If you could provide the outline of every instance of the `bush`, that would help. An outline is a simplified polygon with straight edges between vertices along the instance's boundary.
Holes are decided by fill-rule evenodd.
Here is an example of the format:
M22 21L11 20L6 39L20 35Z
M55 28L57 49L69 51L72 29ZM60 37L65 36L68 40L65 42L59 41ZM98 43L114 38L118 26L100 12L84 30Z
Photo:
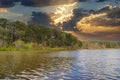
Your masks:
M14 42L14 46L17 48L22 48L24 45L25 44L24 41L20 40L18 40Z
M33 48L32 45L32 43L26 43L23 45L23 49L29 49Z

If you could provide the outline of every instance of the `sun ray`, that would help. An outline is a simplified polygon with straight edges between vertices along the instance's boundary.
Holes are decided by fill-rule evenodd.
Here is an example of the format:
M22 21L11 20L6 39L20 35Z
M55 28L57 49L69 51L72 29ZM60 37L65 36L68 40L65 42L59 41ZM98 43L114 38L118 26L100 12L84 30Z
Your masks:
M53 14L53 15L50 16L51 20L52 20L51 23L51 24L56 26L62 29L62 25L63 23L68 21L71 20L72 16L73 18L73 10L77 3L76 1L75 3L67 4L58 6ZM71 1L72 0L70 0L70 1Z

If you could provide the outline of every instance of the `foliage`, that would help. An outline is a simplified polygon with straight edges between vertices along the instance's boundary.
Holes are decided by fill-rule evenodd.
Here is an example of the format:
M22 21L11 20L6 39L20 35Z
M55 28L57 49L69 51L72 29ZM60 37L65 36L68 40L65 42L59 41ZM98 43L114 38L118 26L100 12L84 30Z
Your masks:
M99 49L112 48L120 48L120 42L110 42L106 41L108 42L104 41L90 41L88 42L83 42L83 44L82 48L87 49Z
M11 22L5 19L0 19L0 50L4 51L9 50L9 51L11 50L26 49L30 49L34 48L39 49L37 48L41 49L42 47L46 49L45 47L54 48L59 48L61 47L68 48L72 49L71 48L75 49L83 47L81 48L85 49L95 49L112 48L120 48L120 42L113 42L97 41L92 41L82 42L80 41L76 38L70 34L66 33L64 33L64 32L49 28L43 26L27 24L24 23L19 21Z
M19 21L11 22L5 19L0 19L0 45L1 47L5 46L7 47L11 46L17 48L28 48L37 47L35 46L39 47L39 45L45 47L81 47L82 45L82 43L70 34L65 33L60 31L58 31L54 29L49 28L37 25L26 24L22 22Z

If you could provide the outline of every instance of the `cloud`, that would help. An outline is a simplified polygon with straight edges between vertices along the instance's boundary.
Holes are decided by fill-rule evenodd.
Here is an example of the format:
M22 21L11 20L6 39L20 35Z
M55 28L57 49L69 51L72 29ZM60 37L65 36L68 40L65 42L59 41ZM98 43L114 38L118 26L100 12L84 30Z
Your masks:
M55 5L59 5L72 3L78 1L76 0L0 0L0 7L11 7L15 5L15 2L20 2L22 6L23 5L26 6L39 7L46 6Z
M112 19L104 17L106 16L106 13L100 13L98 14L93 14L86 17L84 17L78 22L77 23L77 28L80 32L89 33L104 32L109 32L107 31L114 32L120 32L116 30L120 30L120 20L118 19Z
M43 6L56 5L67 4L72 3L78 0L21 0L21 4L27 6L35 6L39 7Z
M107 5L109 6L106 6L101 9L97 11L93 12L93 14L88 15L84 17L81 19L80 20L77 24L78 27L79 25L79 28L87 28L85 29L91 28L91 26L97 27L98 26L104 26L108 27L113 26L119 26L120 28L120 13L119 15L120 11L120 8L118 7Z
M107 0L0 0L0 7L13 7L15 4L15 2L20 2L22 6L23 5L26 6L39 7L48 6L55 5L59 5L72 3L77 2L87 2L92 1L99 2L103 2ZM97 4L92 4L95 5ZM87 4L87 6L88 6L88 5Z
M9 11L5 8L0 8L0 12L7 12Z
M32 12L32 17L30 21L28 22L35 24L39 24L43 26L52 26L50 24L51 20L47 13L37 12Z
M14 1L16 0L0 0L0 7L10 7L14 6Z

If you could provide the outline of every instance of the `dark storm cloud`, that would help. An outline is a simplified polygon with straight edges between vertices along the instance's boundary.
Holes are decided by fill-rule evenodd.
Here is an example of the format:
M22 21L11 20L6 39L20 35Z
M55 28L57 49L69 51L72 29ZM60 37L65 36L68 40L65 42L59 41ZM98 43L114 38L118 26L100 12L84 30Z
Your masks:
M10 7L14 6L14 1L12 0L0 0L0 7Z
M113 8L109 13L108 11L108 17L111 18L116 18L120 19L120 8L119 7L115 7L117 8Z
M51 20L49 16L48 17L47 13L37 12L32 12L32 17L30 21L29 22L33 24L38 24L44 26L52 26L50 24Z
M81 9L77 8L79 9L74 9L73 11L73 15L75 15L71 18L72 19L67 22L64 22L63 25L63 29L68 30L75 30L75 28L74 28L76 25L79 20L80 22L80 18L81 19L86 16L87 16L92 13L96 13L95 12L94 10L87 10L89 11ZM89 14L84 14L83 11L87 11L88 13ZM68 28L68 26L69 26L69 27Z
M78 0L80 2L91 1L93 0ZM107 0L94 0L94 1L99 2L103 2Z
M104 12L108 14L105 16L109 19L103 18L96 18L92 20L91 19L91 24L97 26L120 26L120 8L119 7L115 7L107 6L103 8L98 11L95 12L95 14L104 13ZM111 7L111 8L110 9L110 7Z
M21 2L21 5L27 6L38 7L45 6L54 5L67 4L72 3L78 1L76 0L0 0L0 7L11 7L15 5L15 2Z
M67 22L64 22L63 25L63 29L66 30L73 30L75 28L73 27L77 25L75 24L84 16L81 11L81 9L74 9L73 11L73 15L75 15L71 18L72 19ZM69 27L68 28L68 26L69 26Z
M47 14L49 13L36 12L32 12L32 17L30 21L28 22L35 24L39 24L45 26L47 26L52 27L50 26L54 27L56 26L50 24L50 22L53 20L51 20L49 15L53 13L51 13ZM80 19L81 18L84 16L81 11L81 9L74 9L73 12L74 16L71 18L72 19L68 21L63 23L63 25L62 25L64 30L72 30L75 28L73 27L77 25L76 24ZM69 27L68 28L68 26L69 26Z
M44 6L54 5L67 4L72 3L78 1L76 0L21 0L21 4L27 6L41 6L39 7Z
M67 4L75 2L78 2L76 1L80 2L91 1L89 0L0 0L0 7L11 7L15 5L15 2L21 2L21 5L28 6L36 7L47 6L54 5ZM98 2L102 2L106 0L104 0L95 0Z

